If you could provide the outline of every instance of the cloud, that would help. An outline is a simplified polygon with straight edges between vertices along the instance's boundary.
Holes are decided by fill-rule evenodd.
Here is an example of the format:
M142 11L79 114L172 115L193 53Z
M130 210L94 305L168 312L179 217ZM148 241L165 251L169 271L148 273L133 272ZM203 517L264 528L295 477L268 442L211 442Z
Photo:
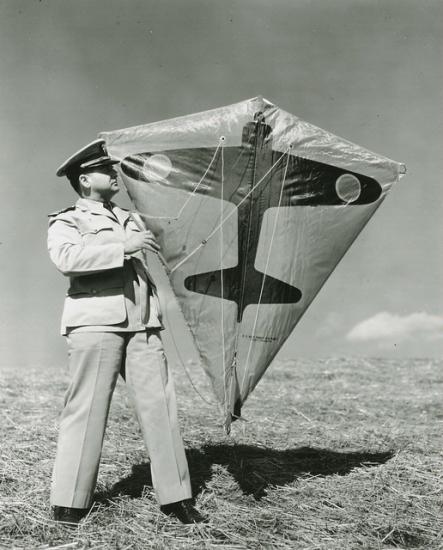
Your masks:
M443 338L443 316L431 315L424 312L417 312L406 316L402 316L386 312L381 312L359 323L347 334L346 339L353 342L378 341L400 341L409 338L417 339L418 337L433 340Z

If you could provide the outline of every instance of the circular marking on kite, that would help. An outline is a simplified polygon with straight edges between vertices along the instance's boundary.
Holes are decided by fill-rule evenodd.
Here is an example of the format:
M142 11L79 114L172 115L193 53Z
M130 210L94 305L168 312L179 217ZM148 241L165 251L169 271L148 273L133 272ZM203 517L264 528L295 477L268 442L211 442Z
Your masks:
M361 184L359 180L355 175L351 174L344 174L337 178L335 185L336 192L338 196L343 202L348 203L354 202L360 197L361 191Z
M171 161L166 155L162 154L153 154L147 158L143 165L143 172L145 176L149 180L154 181L163 180L167 178L171 171L172 167Z

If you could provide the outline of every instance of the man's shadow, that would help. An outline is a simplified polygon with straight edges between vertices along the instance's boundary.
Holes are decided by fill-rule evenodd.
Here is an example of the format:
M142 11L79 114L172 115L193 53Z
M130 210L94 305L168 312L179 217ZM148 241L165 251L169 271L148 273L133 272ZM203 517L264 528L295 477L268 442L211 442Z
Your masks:
M343 452L305 447L283 450L247 445L237 445L219 444L217 445L206 445L199 449L190 449L187 453L194 498L202 491L213 476L213 465L222 465L232 475L245 495L252 495L257 501L266 495L266 489L270 486L285 486L300 477L313 476L345 475L355 468L377 466L386 462L393 457L394 453L389 451L375 453L367 452ZM118 482L108 490L95 495L95 500L103 504L121 496L140 497L145 486L152 486L149 462L133 466L131 474Z

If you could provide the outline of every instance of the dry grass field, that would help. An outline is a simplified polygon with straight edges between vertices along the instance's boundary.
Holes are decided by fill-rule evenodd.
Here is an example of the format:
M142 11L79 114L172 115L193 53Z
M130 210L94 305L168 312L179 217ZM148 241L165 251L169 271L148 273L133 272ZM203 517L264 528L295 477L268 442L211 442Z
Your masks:
M272 549L321 550L432 549L443 548L441 502L443 422L443 363L435 360L402 361L347 359L332 359L321 361L278 362L272 366L242 411L249 422L235 422L230 438L223 434L215 406L206 404L192 388L184 371L177 367L175 375L182 427L190 465L197 508L210 519L205 525L185 526L159 512L149 479L149 464L123 385L120 381L113 401L102 459L95 506L77 531L68 530L52 522L48 502L51 469L56 443L58 413L61 407L67 377L64 369L3 369L1 375L0 548L9 549L188 549ZM200 371L193 369L192 378L202 396L213 399Z

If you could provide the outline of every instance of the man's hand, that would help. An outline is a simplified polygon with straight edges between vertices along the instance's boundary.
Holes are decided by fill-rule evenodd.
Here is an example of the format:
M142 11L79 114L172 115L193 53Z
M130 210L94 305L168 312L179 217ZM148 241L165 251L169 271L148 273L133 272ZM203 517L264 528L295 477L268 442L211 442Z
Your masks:
M125 242L124 247L124 252L129 255L137 252L141 250L149 250L156 253L158 252L160 248L156 241L152 232L148 230L139 233L135 233L128 238Z

